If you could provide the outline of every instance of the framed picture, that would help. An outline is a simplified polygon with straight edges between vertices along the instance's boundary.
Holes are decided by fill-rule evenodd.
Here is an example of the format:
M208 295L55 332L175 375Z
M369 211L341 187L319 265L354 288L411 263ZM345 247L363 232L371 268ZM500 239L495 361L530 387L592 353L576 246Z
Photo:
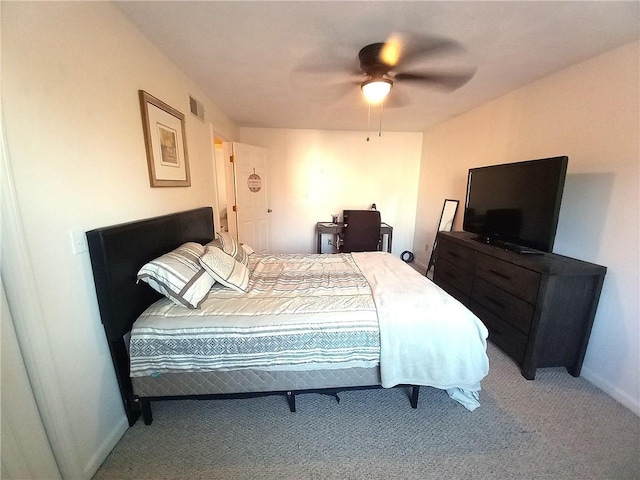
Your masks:
M185 125L185 119L183 114L144 91L140 90L139 95L140 100L150 183L151 187L174 187L191 185L186 142Z

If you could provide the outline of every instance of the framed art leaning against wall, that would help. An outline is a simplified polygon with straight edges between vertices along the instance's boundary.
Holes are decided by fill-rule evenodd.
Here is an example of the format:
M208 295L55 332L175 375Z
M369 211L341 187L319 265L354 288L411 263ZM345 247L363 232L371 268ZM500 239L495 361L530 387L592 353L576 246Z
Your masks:
M185 123L185 118L183 114L141 89L139 93L150 183L151 187L168 187L187 186L191 185L186 142Z

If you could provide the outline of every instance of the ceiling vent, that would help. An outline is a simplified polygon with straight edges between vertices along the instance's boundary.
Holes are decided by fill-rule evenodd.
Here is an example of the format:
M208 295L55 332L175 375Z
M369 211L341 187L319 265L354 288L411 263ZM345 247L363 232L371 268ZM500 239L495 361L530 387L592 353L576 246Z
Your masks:
M202 121L204 121L204 106L201 102L194 98L195 97L190 96L189 98L190 102L190 109L191 113Z

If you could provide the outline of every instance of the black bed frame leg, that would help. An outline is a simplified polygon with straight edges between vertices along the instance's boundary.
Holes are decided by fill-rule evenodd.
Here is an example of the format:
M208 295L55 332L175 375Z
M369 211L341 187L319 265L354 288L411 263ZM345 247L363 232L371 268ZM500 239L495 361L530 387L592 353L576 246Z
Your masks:
M286 392L287 400L291 412L294 413L296 412L295 395L295 393L291 391Z
M411 391L410 401L411 407L415 409L417 408L420 386L418 385L413 385Z
M133 427L141 414L141 409L139 399L138 397L131 394L128 398L124 405L126 415L128 419L129 427Z
M150 400L145 398L140 398L140 402L142 415L143 419L145 425L149 425L152 423L153 419Z

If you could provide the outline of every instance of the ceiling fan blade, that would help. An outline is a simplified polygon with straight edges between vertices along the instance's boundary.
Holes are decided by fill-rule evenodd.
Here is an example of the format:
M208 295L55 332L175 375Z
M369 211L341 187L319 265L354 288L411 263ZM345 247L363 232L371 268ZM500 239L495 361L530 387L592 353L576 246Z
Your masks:
M448 90L454 90L459 88L468 83L475 74L475 70L457 73L426 73L422 74L405 72L396 74L393 79L397 81L407 82L408 81L427 84L442 88Z
M423 57L429 56L430 57L441 54L461 53L465 51L464 47L458 42L444 38L432 36L407 33L391 35L385 43L391 45L392 49L397 51L397 58L393 65L396 66L405 66Z

